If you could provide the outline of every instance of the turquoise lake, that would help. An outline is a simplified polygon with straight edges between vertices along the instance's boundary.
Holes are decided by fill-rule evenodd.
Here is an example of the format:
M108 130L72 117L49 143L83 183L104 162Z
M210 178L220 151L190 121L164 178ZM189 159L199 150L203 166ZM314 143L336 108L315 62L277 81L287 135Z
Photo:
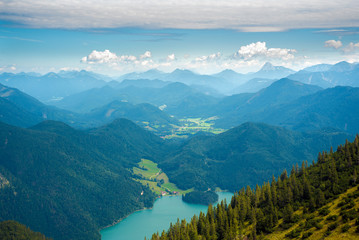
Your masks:
M201 211L206 212L208 207L203 205L191 204L183 202L181 196L166 196L156 200L152 209L141 210L130 215L117 224L108 228L104 229L100 232L102 236L102 240L144 240L144 237L150 238L152 234L158 231L160 233L164 230L168 229L170 225L170 222L176 222L177 218L184 219L184 218L188 221L192 218L194 214L198 215ZM219 192L219 201L226 199L228 204L229 203L233 194L228 192Z

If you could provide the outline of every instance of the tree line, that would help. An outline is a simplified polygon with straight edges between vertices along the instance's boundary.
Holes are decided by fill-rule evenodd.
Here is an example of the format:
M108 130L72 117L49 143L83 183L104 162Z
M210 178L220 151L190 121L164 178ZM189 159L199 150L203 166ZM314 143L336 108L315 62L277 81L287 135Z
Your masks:
M348 142L338 147L335 153L332 148L328 153L324 151L318 154L318 159L308 167L308 162L303 162L301 166L293 166L289 174L285 169L276 180L274 176L271 181L252 189L248 186L235 193L230 202L223 201L216 206L209 206L206 214L202 212L198 216L194 215L190 222L182 220L170 225L169 230L153 234L150 240L179 240L186 239L197 240L206 239L210 240L221 239L260 239L267 234L271 233L276 229L283 230L288 229L301 219L305 213L312 213L337 198L339 194L343 193L350 188L358 185L359 157L359 138L358 134L352 143ZM357 223L359 223L359 215L352 210L353 217L357 217ZM351 216L349 211L343 209L343 215ZM301 210L303 214L297 214L296 210ZM359 190L355 196L359 196ZM329 209L321 209L322 212ZM356 231L359 232L359 226Z

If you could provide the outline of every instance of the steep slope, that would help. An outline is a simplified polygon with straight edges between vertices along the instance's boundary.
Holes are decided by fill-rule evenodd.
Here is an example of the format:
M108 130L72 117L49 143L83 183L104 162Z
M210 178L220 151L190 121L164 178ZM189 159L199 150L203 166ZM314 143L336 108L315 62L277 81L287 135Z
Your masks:
M140 128L128 120L118 120L113 123L98 129L94 129L89 133L76 130L60 122L47 121L36 126L31 129L24 129L0 123L0 176L2 184L0 190L0 220L14 219L55 239L100 239L99 229L136 210L153 205L154 194L147 188L132 180L131 175L125 168L133 166L143 157L158 155L158 150L163 144L161 139Z
M266 182L261 187L257 186L254 191L249 187L243 188L234 195L230 203L222 202L215 207L209 206L207 214L202 213L198 216L194 216L190 221L182 220L172 224L168 230L152 235L152 240L181 239L188 235L193 239L311 239L358 239L359 233L359 218L357 210L359 203L359 192L357 171L359 171L359 136L357 136L353 143L346 142L344 146L339 146L336 152L325 152L319 153L317 163L313 162L312 166L308 167L307 162L303 162L301 168L293 166L289 175L285 169L277 180L273 177L271 182Z
M261 121L266 122L264 118L260 118L259 114L272 108L290 102L308 94L312 94L320 90L320 87L305 84L287 79L282 79L273 83L268 87L257 92L257 93L241 95L239 96L247 96L241 101L233 101L235 96L224 98L218 105L218 106L213 113L218 112L223 113L219 114L220 118L216 123L219 126L227 128L232 127L247 121ZM223 109L222 105L227 105L227 109Z
M91 122L92 126L96 126L107 123L111 122L115 119L120 118L126 118L132 121L141 126L149 129L155 132L159 132L163 133L171 129L172 129L171 124L178 124L177 119L171 117L166 113L162 111L157 107L150 104L144 103L135 105L127 102L114 101L99 108L95 109L88 113L83 115L84 121Z
M266 110L266 114L263 114L261 119L266 119L266 123L284 126L294 129L303 130L311 130L326 127L332 127L355 134L355 133L359 132L358 120L359 122L359 112L356 110L359 105L359 88L343 87L336 87L334 88L326 89L311 95L305 96L294 101L277 108Z
M304 133L296 132L277 127L256 123L246 123L223 133L212 137L206 136L199 136L191 139L175 152L167 156L166 160L160 163L160 167L168 174L171 180L182 189L186 189L194 186L199 189L207 190L207 188L219 187L233 191L247 185L253 186L267 180L273 175L277 175L285 168L289 169L293 164L298 163L306 159L314 159L318 151L329 148L343 142L350 137L348 134L333 131L313 133Z
M180 83L175 83L168 85L161 90L161 94L154 95L152 101L158 105L163 105L164 103L167 107L163 110L172 115L174 115L179 118L184 117L193 117L200 116L206 114L211 106L218 101L218 99L209 95L203 94L184 84Z
M233 89L231 93L235 94L244 93L252 93L257 92L269 86L274 82L277 81L274 79L258 78L254 78L237 87Z
M328 64L316 64L318 65L314 65L303 69L304 71L311 72L320 72L327 71L334 65Z
M245 74L238 73L232 70L228 69L222 71L219 73L211 75L218 78L224 79L231 83L235 85L239 85L242 84L247 81L247 78L243 75Z
M289 75L294 73L296 71L291 70L291 69L280 66L275 66L268 62L263 65L263 66L258 72L250 74L247 74L247 77L251 78L249 79L258 78L275 79L279 79L287 77Z
M120 158L121 162L130 162L132 166L139 162L139 159L144 158L153 160L156 162L162 158L164 151L168 151L170 149L161 138L138 126L131 121L126 119L116 119L111 123L88 131L90 135L96 137L93 143L99 150L99 151L107 156L111 159L116 159Z
M120 100L118 101L124 100L119 92L113 88L109 86L105 86L101 88L95 88L71 95L59 101L53 102L52 103L54 106L71 111L81 113L85 113L90 111L96 108L98 108L111 102L115 100Z
M33 125L41 121L42 119L34 114L24 109L19 107L13 103L4 98L0 98L0 121L3 122L14 125L18 126L22 126L24 127Z
M27 127L48 119L51 120L61 120L70 123L75 123L78 119L79 116L76 114L50 106L45 105L36 99L21 91L15 88L11 88L4 85L0 84L0 110L2 113L0 116L1 120L6 123L18 126Z

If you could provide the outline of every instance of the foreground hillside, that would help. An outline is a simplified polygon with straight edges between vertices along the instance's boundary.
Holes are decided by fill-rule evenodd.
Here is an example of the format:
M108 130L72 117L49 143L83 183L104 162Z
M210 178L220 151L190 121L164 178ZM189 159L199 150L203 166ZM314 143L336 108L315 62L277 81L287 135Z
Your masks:
M35 231L39 231L54 239L100 239L99 229L112 223L136 210L152 206L155 196L148 188L133 180L127 168L135 165L141 157L157 156L153 148L160 149L162 143L161 139L149 133L128 120L120 119L111 124L86 132L76 130L60 122L47 121L30 129L24 129L0 123L0 221L13 219L25 224Z
M224 202L214 207L210 206L207 213L194 216L188 224L184 219L172 225L168 231L164 231L160 234L153 234L152 239L267 239L359 239L359 216L358 212L359 202L358 174L359 168L359 135L352 144L348 142L344 145L339 146L336 152L325 152L319 153L317 162L308 167L304 161L301 168L293 167L289 175L285 170L276 181L273 176L272 182L265 183L262 187L257 186L255 190L248 187L239 191L228 204Z

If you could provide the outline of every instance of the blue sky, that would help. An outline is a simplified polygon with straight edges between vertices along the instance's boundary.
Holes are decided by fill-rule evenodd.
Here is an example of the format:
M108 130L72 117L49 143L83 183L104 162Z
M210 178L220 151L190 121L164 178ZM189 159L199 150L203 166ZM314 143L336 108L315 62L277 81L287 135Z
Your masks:
M51 71L84 69L110 75L119 75L134 71L144 71L155 68L168 72L178 68L184 68L203 73L214 73L228 68L240 72L257 71L266 61L298 70L304 67L320 63L335 63L343 60L353 62L359 61L359 4L355 1L347 0L337 3L339 1L298 1L294 4L287 5L275 0L262 1L255 0L245 4L240 1L215 1L209 0L176 2L155 0L150 2L138 0L128 1L85 1L81 0L74 2L65 0L61 1L19 0L15 1L0 0L0 72L36 72L45 73Z

